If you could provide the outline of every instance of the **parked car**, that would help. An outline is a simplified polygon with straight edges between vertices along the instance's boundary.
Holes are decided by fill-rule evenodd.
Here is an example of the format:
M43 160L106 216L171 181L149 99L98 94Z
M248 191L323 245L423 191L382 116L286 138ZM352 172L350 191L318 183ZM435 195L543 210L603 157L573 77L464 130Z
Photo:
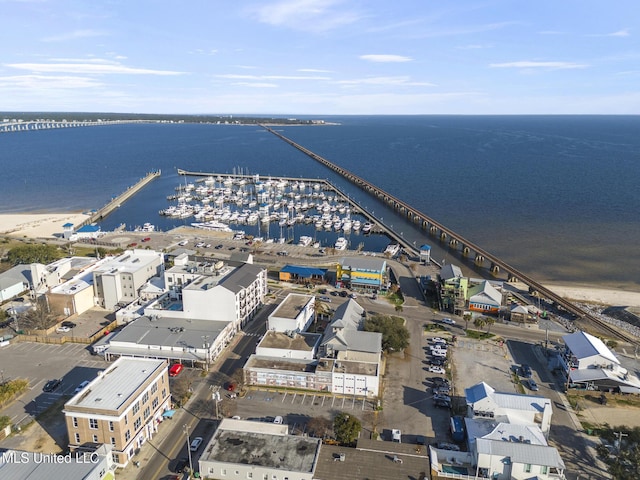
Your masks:
M536 382L531 378L529 379L528 380L528 386L530 390L534 391L538 391L539 389L539 388Z
M447 385L442 385L444 386L434 387L433 392L436 395L444 395L449 396L451 391L449 386Z
M416 444L421 445L425 445L426 443L426 437L422 435L416 435Z
M68 327L72 329L76 327L77 326L74 322L68 321L63 321L61 324L61 326L66 327Z
M445 350L433 350L430 352L431 356L441 358L446 358L447 354L447 351Z
M446 408L451 409L451 402L449 401L438 399L440 400L434 400L434 405L437 407Z
M436 366L444 367L445 366L445 362L443 359L439 358L430 358L429 361L429 365Z
M434 401L440 401L451 402L451 398L449 396L441 394L435 394L433 398Z
M434 377L430 380L436 385L445 385L449 386L450 384L449 380L447 378L439 377Z
M213 248L218 250L223 248L223 245L221 244L219 244L215 246L215 247Z
M52 392L56 389L58 388L61 383L61 379L52 379L54 380L50 380L44 385L43 390L45 392Z
M397 429L392 429L391 434L392 432L392 442L401 443L401 438L402 434L401 430Z
M273 423L276 424L283 424L284 422L284 420L282 416L276 416L274 419Z
M178 375L184 368L185 367L181 364L176 363L172 365L169 369L169 376L174 377Z
M349 298L355 299L357 298L357 294L353 293L350 293L349 296Z
M446 317L442 319L442 323L444 323L448 325L455 325L455 321L453 319Z
M430 342L431 343L435 344L436 343L442 343L446 345L447 343L445 339L439 337L435 337L431 339Z
M460 447L457 445L450 443L444 442L440 442L435 444L435 448L445 450L456 451L460 451Z
M522 364L520 368L520 375L525 378L530 378L532 375L532 371L529 365L527 364Z
M202 443L203 442L203 438L201 437L195 437L192 441L190 445L190 451L195 452L198 450Z
M152 239L150 237L146 237L142 239L142 242L148 242Z
M73 393L73 395L75 395L83 390L90 382L87 380L86 380L81 383L76 388Z
M319 300L324 302L331 303L331 298L328 296L319 296L318 299Z
M60 326L56 328L56 332L59 333L67 333L71 331L71 328L67 326Z
M440 366L429 366L428 369L429 372L434 373L440 374L444 374L446 373L444 368Z

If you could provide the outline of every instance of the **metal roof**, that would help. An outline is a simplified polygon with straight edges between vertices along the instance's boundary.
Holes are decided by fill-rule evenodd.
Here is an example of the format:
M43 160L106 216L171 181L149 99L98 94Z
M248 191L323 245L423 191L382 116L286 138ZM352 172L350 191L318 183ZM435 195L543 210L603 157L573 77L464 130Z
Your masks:
M347 268L352 270L367 271L383 272L386 267L387 260L373 257L345 257L340 259L340 264L343 268Z
M323 269L312 267L301 266L295 265L287 265L280 270L280 271L284 273L290 273L295 274L303 278L309 278L313 276L323 276L327 273L327 269Z
M503 457L509 457L512 463L527 464L552 467L560 469L564 469L565 465L557 450L553 447L516 442L511 442L479 438L476 442L478 454L482 454Z
M578 359L587 358L592 356L599 355L617 364L621 364L615 356L605 345L600 339L582 331L577 332L562 337L562 338L568 348Z
M139 358L121 357L100 374L86 387L65 404L65 408L70 407L79 407L95 409L116 411L123 405L127 403L141 385L151 378L159 375L160 371L166 368L167 362L162 360Z
M253 283L254 283L264 269L264 268L251 264L243 264L226 277L220 281L220 285L235 293L237 293L249 287Z

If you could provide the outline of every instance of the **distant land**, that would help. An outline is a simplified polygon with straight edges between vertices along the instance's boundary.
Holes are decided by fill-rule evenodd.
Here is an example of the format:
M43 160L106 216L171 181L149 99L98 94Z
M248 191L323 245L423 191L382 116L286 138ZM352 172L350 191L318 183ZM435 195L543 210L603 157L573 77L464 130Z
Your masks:
M129 120L156 122L187 123L239 124L246 125L256 124L285 125L320 125L325 124L325 120L261 116L241 115L191 115L161 114L125 113L89 112L0 112L0 123L44 121L54 121L58 122L65 121L87 122L104 121Z

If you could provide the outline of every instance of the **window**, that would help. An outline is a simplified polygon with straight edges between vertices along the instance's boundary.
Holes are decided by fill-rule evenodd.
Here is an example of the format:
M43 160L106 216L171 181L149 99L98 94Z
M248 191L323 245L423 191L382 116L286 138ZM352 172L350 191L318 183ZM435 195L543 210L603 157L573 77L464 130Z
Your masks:
M114 425L113 421L109 421L109 431L113 432L114 430Z
M157 392L158 388L158 387L157 383L154 383L151 388L151 394L153 394Z
M546 466L541 466L541 472L539 473L543 474L547 474L548 472L548 467Z
M162 392L162 398L165 398L166 396L166 389L163 389Z
M150 414L150 407L147 406L144 411L144 416L145 420L149 418Z
M149 392L145 392L142 397L141 401L143 404L147 402L148 402L149 398Z
M208 472L209 474L213 474L214 473L214 469L211 467L209 467L209 471Z
M115 453L112 453L112 458L115 464L121 463L119 461L119 454Z
M78 444L80 443L80 434L76 432L75 435L75 443Z
M125 441L129 441L131 437L130 430L127 430L125 433Z
M111 437L111 444L114 448L116 445L116 439L115 437Z
M152 407L154 410L158 407L159 401L160 400L156 397L155 397L152 402Z
M74 428L78 428L78 421L77 417L72 417L73 426Z
M524 467L524 472L526 473L530 473L531 471L531 464L525 464Z
M135 415L139 412L140 408L140 404L141 403L137 402L133 405L132 414Z
M141 424L141 418L137 418L134 422L134 431L136 431L140 428Z
M98 443L98 436L94 434L93 436L93 440L92 440L94 443Z
M89 428L92 429L98 429L98 420L96 419L89 419Z

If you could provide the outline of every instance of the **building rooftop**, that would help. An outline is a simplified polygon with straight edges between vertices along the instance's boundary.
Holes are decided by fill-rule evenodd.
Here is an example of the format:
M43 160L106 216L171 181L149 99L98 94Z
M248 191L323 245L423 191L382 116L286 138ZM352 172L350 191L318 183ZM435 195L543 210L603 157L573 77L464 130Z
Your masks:
M237 293L247 288L254 283L261 272L265 270L264 268L251 264L246 263L240 266L229 275L222 280L221 285L233 292Z
M208 320L195 320L171 317L164 317L142 316L127 324L110 342L109 353L120 353L123 347L132 347L139 346L145 351L145 355L149 356L149 346L156 351L155 355L166 358L181 358L198 360L190 350L195 348L202 349L205 341L202 337L207 337L207 343L212 344L227 326L229 322Z
M143 268L151 262L157 261L159 256L162 260L163 253L151 250L135 249L125 251L124 253L116 257L106 259L106 261L98 267L96 271L103 274L130 272L135 272Z
M149 379L157 375L159 370L166 369L167 364L165 360L121 357L102 372L86 387L65 404L65 408L86 408L115 411L125 404L141 385Z
M374 376L377 374L378 368L378 364L376 363L358 362L360 361L337 360L328 358L321 358L318 362L317 370L320 371L340 373Z
M316 360L270 357L266 356L250 355L246 363L244 368L261 368L273 370L304 372L314 373L316 369Z
M381 272L385 270L386 264L386 259L367 257L346 257L340 259L340 264L343 269L348 269L360 271L377 272Z
M305 306L311 302L315 302L315 297L310 295L290 293L270 315L272 317L286 318L295 320L299 316L301 311L304 310Z
M295 333L293 337L281 332L271 331L267 331L263 339L259 344L259 347L264 348L268 348L294 350L312 351L321 336L320 334L305 334Z
M89 271L82 274L78 275L72 279L60 285L51 288L50 293L54 294L73 295L87 288L93 288L93 271Z
M547 446L516 442L510 442L498 440L493 440L480 438L476 440L477 446L477 450L479 454L493 455L500 457L509 457L512 463L538 465L564 469L565 465L558 452L555 448Z
M600 339L582 331L579 331L572 334L566 335L562 337L565 344L578 359L599 355L616 364L621 364L615 356L604 343Z
M96 468L104 468L107 463L99 461L104 458L104 453L100 453L98 462L88 454L86 456L80 453L67 456L57 455L56 458L64 458L58 463L54 462L48 454L6 449L0 449L0 473L0 477L4 480L35 480L70 479L98 478Z
M321 445L320 439L288 435L286 426L271 424L267 424L256 422L224 419L200 458L201 462L217 462L233 464L245 464L277 469L290 472L313 472L315 468L316 458L319 453Z

